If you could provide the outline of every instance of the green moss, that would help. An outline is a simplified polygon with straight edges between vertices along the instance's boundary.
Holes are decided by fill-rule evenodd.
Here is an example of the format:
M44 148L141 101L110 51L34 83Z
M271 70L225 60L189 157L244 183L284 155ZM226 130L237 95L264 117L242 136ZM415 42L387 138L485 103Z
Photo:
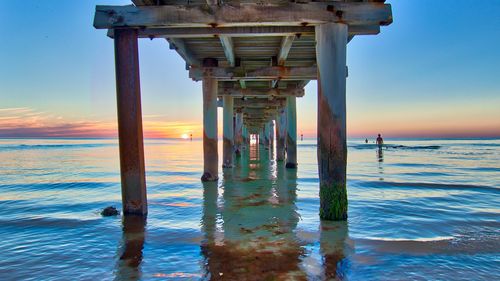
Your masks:
M334 183L329 185L325 184L320 186L320 218L327 220L347 220L347 210L348 204L347 197L347 193L345 184Z

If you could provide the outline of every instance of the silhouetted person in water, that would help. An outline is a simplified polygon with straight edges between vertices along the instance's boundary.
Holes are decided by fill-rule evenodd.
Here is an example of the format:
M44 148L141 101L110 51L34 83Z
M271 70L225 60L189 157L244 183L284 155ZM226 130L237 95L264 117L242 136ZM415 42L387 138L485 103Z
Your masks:
M367 144L368 143L368 139L365 139L365 143Z
M383 139L379 133L378 136L376 140L377 145L380 147L382 147L383 143Z

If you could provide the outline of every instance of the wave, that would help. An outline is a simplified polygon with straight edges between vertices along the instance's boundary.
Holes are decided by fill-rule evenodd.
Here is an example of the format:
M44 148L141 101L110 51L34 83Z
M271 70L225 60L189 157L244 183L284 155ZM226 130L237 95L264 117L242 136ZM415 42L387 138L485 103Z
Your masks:
M430 145L414 146L410 146L391 144L384 144L381 148L388 149L392 149L413 150L434 150L439 149L443 146L435 145ZM356 144L354 145L348 145L349 148L360 149L376 149L380 147L376 144Z
M417 188L421 189L425 188L432 189L449 189L474 190L493 191L498 192L500 189L492 186L478 185L456 184L427 183L425 182L398 182L376 181L363 181L349 180L348 182L354 182L355 185L359 187L368 187L383 188L398 187Z

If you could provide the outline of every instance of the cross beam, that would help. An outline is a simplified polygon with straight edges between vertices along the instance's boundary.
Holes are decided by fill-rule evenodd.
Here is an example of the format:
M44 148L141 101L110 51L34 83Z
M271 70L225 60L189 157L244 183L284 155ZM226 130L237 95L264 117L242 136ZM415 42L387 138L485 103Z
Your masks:
M313 35L315 30L313 26L246 26L242 27L194 27L172 28L142 28L138 29L138 38L145 38L209 38L223 35L231 37L255 37L284 36L309 35ZM349 33L349 36L362 35L375 35L381 32L379 24L374 25L350 25L348 29ZM113 29L108 29L108 36L112 38L114 37Z
M242 80L251 81L274 80L317 80L317 66L307 67L295 67L273 66L270 67L265 67L254 70L247 71L241 67L232 68L214 67L207 68L199 67L191 67L189 71L189 77L196 81L200 81L206 76L210 76L220 81L233 81Z
M392 23L391 5L378 2L312 2L307 4L291 3L284 5L265 5L253 3L246 3L235 6L227 4L207 6L203 5L184 6L179 5L143 6L109 6L97 5L94 21L94 27L99 29L118 28L150 28L173 27L227 27L250 26L299 26L316 25L328 22L344 23L350 25L387 25Z
M304 96L304 88L293 88L281 89L277 88L271 89L251 89L223 88L219 88L218 92L218 96L222 96L245 97L268 97L275 96L282 97L291 96L300 97Z

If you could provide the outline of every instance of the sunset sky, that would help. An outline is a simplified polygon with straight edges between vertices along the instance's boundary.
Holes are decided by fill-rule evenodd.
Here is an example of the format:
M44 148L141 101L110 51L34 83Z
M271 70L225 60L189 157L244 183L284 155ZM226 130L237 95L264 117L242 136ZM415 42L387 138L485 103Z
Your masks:
M348 60L349 74L347 85L348 134L352 137L372 137L379 132L388 137L500 137L500 1L442 0L395 0L386 2L392 4L394 24L384 27L378 36L358 36L348 44ZM0 137L115 137L117 128L115 90L113 41L106 36L106 31L93 29L92 22L96 4L126 5L131 1L92 0L88 1L3 1L0 13ZM161 39L150 40L142 39L139 44L144 131L146 137L179 137L183 134L202 135L202 102L201 83L190 81L182 59ZM312 81L306 88L306 95L298 100L298 132L314 138L316 130L316 82Z

